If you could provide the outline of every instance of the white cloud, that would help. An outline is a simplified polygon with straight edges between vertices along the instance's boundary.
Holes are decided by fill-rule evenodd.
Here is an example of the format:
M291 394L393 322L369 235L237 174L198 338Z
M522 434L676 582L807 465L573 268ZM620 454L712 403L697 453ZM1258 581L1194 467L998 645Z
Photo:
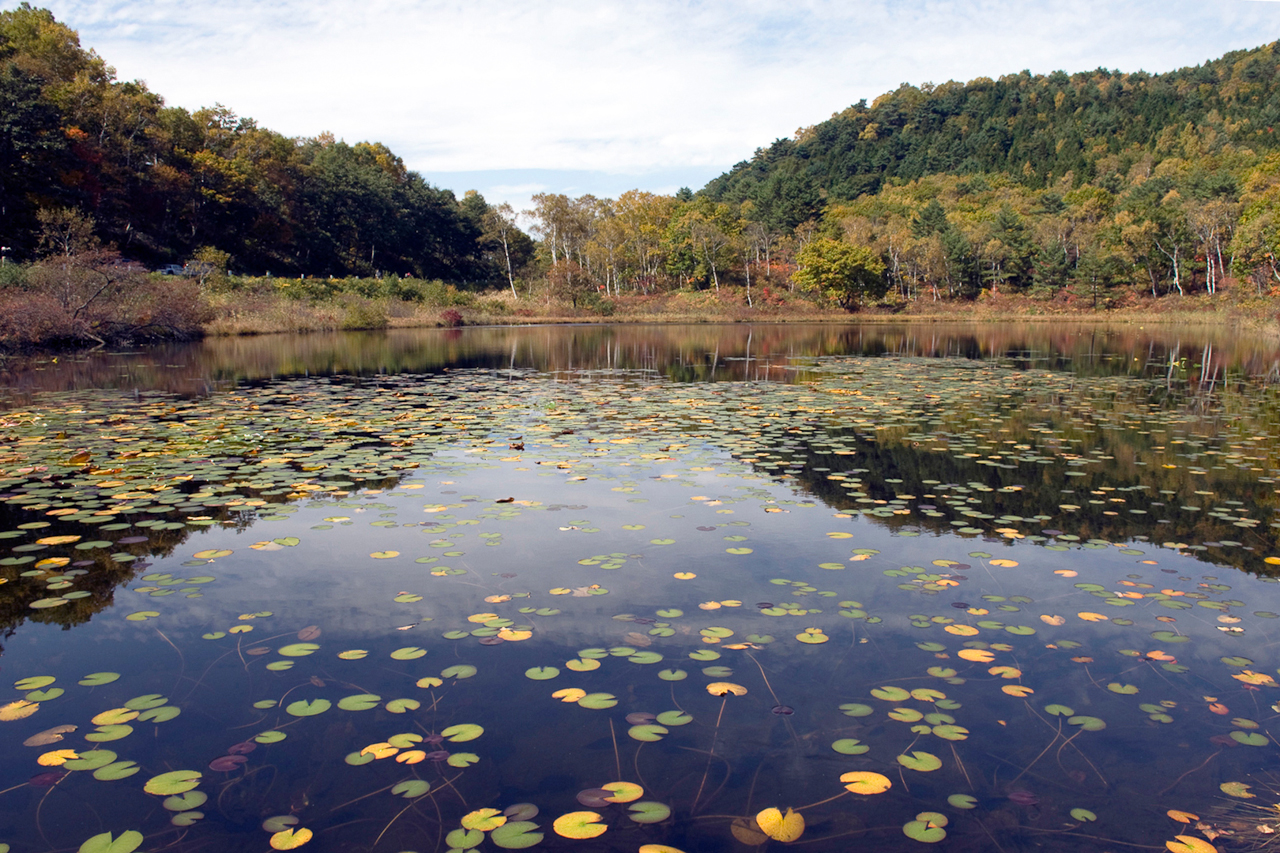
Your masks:
M620 173L667 186L662 175L678 168L714 175L773 140L905 81L916 83L1016 73L1105 67L1159 71L1202 62L1230 49L1254 46L1278 30L1280 9L1242 0L1077 0L1071 3L1025 0L578 0L520 3L509 0L219 0L52 0L50 7L127 78L143 78L170 103L194 109L217 101L288 135L313 135L327 129L348 140L382 140L436 184L464 190L446 179L450 173L510 170L498 185L534 184L558 191L571 184L603 196ZM517 172L537 169L582 172L569 184Z

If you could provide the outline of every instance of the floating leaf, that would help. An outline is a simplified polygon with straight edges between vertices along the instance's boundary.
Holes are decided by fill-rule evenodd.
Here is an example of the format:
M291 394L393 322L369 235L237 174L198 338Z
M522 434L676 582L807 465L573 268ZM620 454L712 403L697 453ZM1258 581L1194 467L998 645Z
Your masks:
M462 752L452 754L446 759L446 763L450 766L458 768L464 768L473 765L479 761L479 756L473 753Z
M1220 784L1219 788L1227 795L1243 799L1251 799L1257 797L1249 791L1251 786L1243 783L1235 782L1228 782Z
M1196 837L1184 835L1178 835L1175 841L1166 841L1166 848L1173 853L1218 853L1218 848L1206 841Z
M148 793L158 795L172 795L181 794L194 789L198 784L203 775L197 771L185 770L178 770L165 773L151 778L144 786L144 790Z
M1080 726L1084 731L1098 731L1106 728L1106 723L1102 720L1096 717L1080 715L1070 717L1067 721L1070 725Z
M305 844L312 839L312 830L305 828L289 828L276 833L271 836L269 842L271 847L276 850L292 850Z
M93 836L84 842L79 848L78 853L131 853L142 844L144 837L140 832L133 830L128 830L113 839L111 832L106 832Z
M554 831L561 836L574 839L586 839L598 837L606 831L607 826L600 822L603 818L599 813L591 811L574 811L556 818L553 824Z
M627 734L633 739L643 742L656 742L662 740L663 736L669 733L669 730L663 726L655 724L643 724L630 727Z
M839 706L840 711L847 716L854 717L862 717L871 715L874 711L873 707L859 703L847 703Z
M869 751L869 747L863 744L858 739L846 738L837 740L831 744L831 748L839 754L854 755L864 754Z
M420 658L426 655L427 651L419 647L410 646L398 649L392 652L390 656L393 660L405 661Z
M748 689L743 686L738 684L726 682L714 682L706 686L707 692L714 696L726 696L730 695L739 696L746 695Z
M977 802L976 798L970 795L969 794L953 794L948 797L947 801L951 806L961 809L971 809L976 808Z
M1071 810L1070 815L1075 820L1085 822L1093 822L1097 820L1096 814L1089 810L1082 808L1076 808Z
M301 642L284 646L277 650L279 654L286 657L299 657L309 655L320 649L320 646L316 644L307 642Z
M679 710L673 710L659 713L656 718L656 722L665 726L682 726L692 722L693 717Z
M418 709L422 706L417 700L406 698L401 698L387 702L385 706L385 710L394 714L401 714Z
M113 672L95 672L86 676L77 683L82 686L100 686L114 682L120 678L120 674Z
M947 833L943 827L949 822L946 816L936 812L922 812L917 815L915 820L906 823L903 827L903 832L908 838L925 843L936 843L944 839Z
M634 822L642 824L649 824L658 823L670 817L671 813L670 807L661 803L649 801L631 803L628 807L630 813L627 817Z
M100 781L118 781L132 776L139 772L140 768L132 761L117 761L99 768L93 772L94 778Z
M324 699L316 699L314 700L298 700L291 703L285 708L286 712L291 715L301 717L315 716L328 710L332 707L332 703L328 700Z
M472 677L478 672L475 666L467 664L457 664L446 668L440 673L443 678L465 679Z
M756 815L756 823L769 838L784 842L791 842L800 838L804 831L805 825L803 816L789 808L784 814L774 807L770 807L763 810Z
M448 727L440 732L441 736L452 742L467 742L479 738L484 732L484 728L476 724L459 724Z
M523 849L534 846L543 840L543 833L537 832L538 826L529 820L511 821L489 834L489 838L496 846L506 849Z
M578 704L582 707L595 710L602 710L611 708L617 705L616 697L612 694L608 693L589 693L578 700Z
M399 782L391 788L391 793L406 799L414 799L424 795L430 791L430 785L426 780L416 779L412 779Z
M855 771L843 774L840 778L846 789L853 793L863 795L872 795L882 793L891 788L891 781L884 775L868 771Z
M938 757L924 751L915 751L908 755L904 754L897 756L898 763L905 767L922 772L930 772L941 768L942 762Z
M374 694L355 694L340 699L337 703L338 708L345 711L360 711L373 710L381 701L381 696ZM294 713L291 705L286 709L290 714Z
M177 812L185 811L198 808L208 800L208 795L201 791L193 790L184 794L172 796L165 799L162 804L166 810Z

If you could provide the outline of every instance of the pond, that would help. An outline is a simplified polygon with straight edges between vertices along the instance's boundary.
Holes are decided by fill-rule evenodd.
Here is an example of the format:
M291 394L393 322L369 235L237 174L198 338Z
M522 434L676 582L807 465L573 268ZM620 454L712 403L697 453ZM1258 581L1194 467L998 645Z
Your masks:
M425 851L522 849L598 851L893 850L1229 850L1265 848L1280 827L1280 669L1280 355L1274 342L1224 331L1055 326L697 326L433 330L232 340L10 364L0 384L0 616L4 627L0 738L0 851Z

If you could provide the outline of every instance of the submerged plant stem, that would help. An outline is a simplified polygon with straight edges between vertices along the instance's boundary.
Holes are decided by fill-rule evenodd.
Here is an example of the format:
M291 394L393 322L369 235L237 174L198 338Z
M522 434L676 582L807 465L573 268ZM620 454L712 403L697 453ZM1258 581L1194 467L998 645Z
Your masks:
M708 758L705 770L695 796L690 810L691 814L696 812L699 799L704 788L711 765L711 761L714 756L714 750L719 727L727 701L727 694L722 700L721 708L717 717L710 749L708 752Z
M1158 793L1157 797L1163 796L1175 787L1188 776L1202 769L1221 753L1221 749L1212 754L1203 762L1196 767L1182 774L1167 787Z

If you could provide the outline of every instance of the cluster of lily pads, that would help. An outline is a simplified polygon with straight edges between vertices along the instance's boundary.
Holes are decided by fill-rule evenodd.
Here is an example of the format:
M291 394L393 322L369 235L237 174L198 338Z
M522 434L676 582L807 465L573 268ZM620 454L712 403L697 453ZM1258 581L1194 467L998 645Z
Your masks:
M887 828L839 797L893 792L891 835L927 844L957 832L1054 832L1081 842L1109 817L1118 836L1124 818L1107 814L1108 777L1123 770L1103 757L1157 742L1168 725L1204 747L1200 759L1247 776L1275 748L1269 692L1277 686L1255 644L1217 652L1243 635L1268 641L1273 611L1245 603L1264 586L1200 574L1220 560L1264 575L1277 563L1275 439L1268 396L1233 402L1232 421L1193 416L1178 397L1154 395L1141 377L1082 378L1066 373L957 361L824 358L807 364L807 384L683 385L585 376L571 384L529 373L385 377L361 389L335 379L284 382L199 401L157 397L128 404L85 394L7 415L0 482L6 512L18 521L0 537L11 544L0 593L13 624L64 620L69 626L112 607L114 595L146 596L145 609L118 608L135 629L172 632L240 557L224 531L281 525L245 550L255 560L290 566L306 536L339 540L363 521L380 537L370 566L419 567L420 580L387 596L410 624L412 643L328 647L307 613L285 604L200 626L206 650L173 634L204 673L231 685L240 676L250 699L227 729L251 729L188 767L162 770L149 746L127 758L96 744L133 743L146 723L178 755L171 731L190 718L203 673L185 696L144 692L26 737L30 745L49 745L90 724L78 745L42 753L16 790L117 782L146 771L142 793L162 797L175 845L224 819L226 798L287 770L289 744L304 738L354 768L347 789L380 823L377 842L433 833L449 849L534 847L550 832L585 840L607 831L649 853L728 834L744 844L873 836L888 844ZM453 751L496 727L481 716L485 689L511 693L512 701L585 737L610 740L581 777L616 779L576 795L580 810L550 792L542 805L495 799L496 753ZM503 573L478 571L464 535L471 526L488 555L533 561L521 524L596 540L553 586L506 585ZM677 515L720 537L734 568L679 566L670 571L685 536L652 514L614 526L582 514L594 502L635 508L688 487ZM329 826L346 803L295 807L267 798L264 830L275 849L300 847ZM0 722L22 726L61 710L58 678L32 672L0 710ZM790 559L782 569L766 562L787 548L789 526L820 514L828 529L818 559ZM479 492L486 471L507 472L511 483L538 483L565 502ZM132 827L90 835L82 853L128 853L144 842ZM606 608L594 645L575 648L555 638L558 627ZM600 597L640 576L664 606L642 611L635 602ZM802 785L764 782L791 757L813 758ZM1182 830L1169 849L1202 853L1221 829ZM487 667L455 656L502 646L519 666ZM1201 776L1177 777L1167 791L1194 803ZM257 641L258 628L283 618L303 627ZM81 677L76 686L114 690L115 672ZM444 594L474 596L474 612L443 609ZM792 790L819 790L815 803L783 802ZM1052 809L1058 826L1037 826L1031 811ZM318 719L342 718L331 744ZM1178 657L1186 642L1215 651Z

